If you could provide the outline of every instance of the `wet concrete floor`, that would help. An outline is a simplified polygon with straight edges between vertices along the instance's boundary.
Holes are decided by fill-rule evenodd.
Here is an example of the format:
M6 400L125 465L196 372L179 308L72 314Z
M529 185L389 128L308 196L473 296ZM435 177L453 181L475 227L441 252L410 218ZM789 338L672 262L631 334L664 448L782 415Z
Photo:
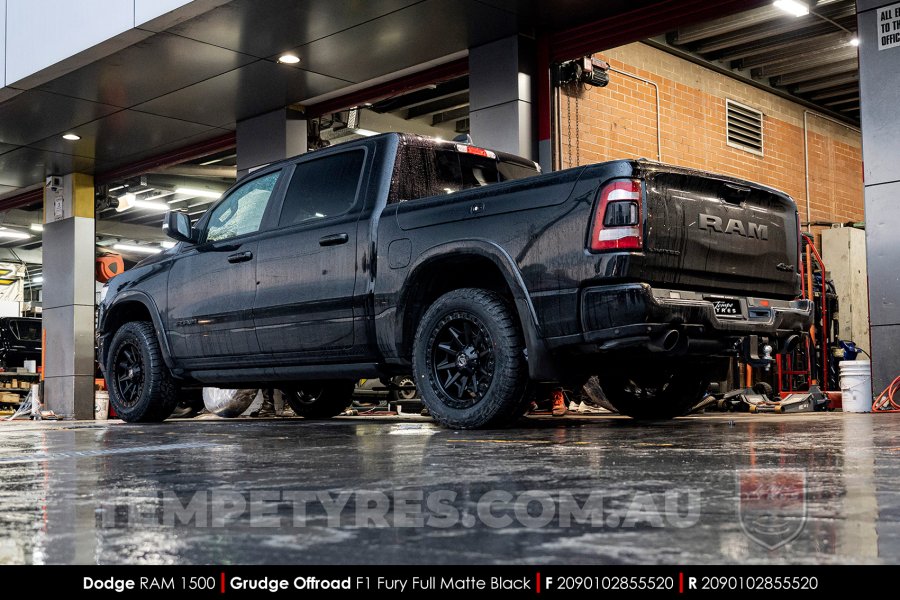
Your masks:
M892 563L900 553L900 416L836 413L786 416L707 415L641 425L620 416L536 418L508 430L457 432L440 428L420 417L335 419L331 421L198 419L153 425L109 423L0 423L0 563L160 563L165 564L326 563L607 563Z

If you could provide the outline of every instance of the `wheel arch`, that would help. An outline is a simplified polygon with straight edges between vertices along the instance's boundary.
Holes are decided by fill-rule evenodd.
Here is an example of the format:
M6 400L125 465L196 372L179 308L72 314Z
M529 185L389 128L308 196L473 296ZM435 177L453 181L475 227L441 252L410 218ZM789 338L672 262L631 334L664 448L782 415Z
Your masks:
M504 249L494 243L480 240L465 240L431 248L420 256L412 267L402 289L398 304L396 331L396 344L400 356L410 356L417 326L428 307L440 296L455 289L470 287L486 289L497 292L512 302L523 334L528 355L529 377L536 380L554 380L559 376L555 363L543 340L536 312L525 284L513 260Z
M126 323L134 321L151 321L162 351L163 361L169 369L174 369L167 337L157 306L151 297L141 292L131 292L122 295L105 311L101 325L105 342L102 346L101 366L105 369L109 344L116 331Z

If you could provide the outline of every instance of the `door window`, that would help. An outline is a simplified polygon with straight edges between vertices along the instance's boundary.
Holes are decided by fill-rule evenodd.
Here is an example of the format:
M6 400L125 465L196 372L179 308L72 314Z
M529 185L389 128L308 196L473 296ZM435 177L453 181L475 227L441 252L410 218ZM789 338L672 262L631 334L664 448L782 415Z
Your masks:
M277 171L247 182L236 189L221 203L214 208L207 225L206 241L220 241L247 234L253 233L259 230L265 211L281 173Z
M318 159L297 163L286 194L278 226L287 226L314 221L343 214L350 210L355 201L365 154L363 149L335 154Z

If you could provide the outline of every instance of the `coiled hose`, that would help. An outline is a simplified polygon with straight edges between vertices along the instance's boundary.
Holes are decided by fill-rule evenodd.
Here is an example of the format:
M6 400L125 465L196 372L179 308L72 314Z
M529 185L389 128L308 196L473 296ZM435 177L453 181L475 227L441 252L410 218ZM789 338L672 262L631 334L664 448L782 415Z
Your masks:
M872 407L873 412L900 412L900 397L895 401L895 395L900 389L900 375L893 380L893 381L875 400Z

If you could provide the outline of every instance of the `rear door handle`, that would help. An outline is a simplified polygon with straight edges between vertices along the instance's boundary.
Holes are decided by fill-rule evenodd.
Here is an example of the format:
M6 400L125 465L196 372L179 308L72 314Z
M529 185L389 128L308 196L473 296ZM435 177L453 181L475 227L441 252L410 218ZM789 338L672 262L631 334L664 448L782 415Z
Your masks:
M246 251L233 254L227 257L228 262L233 264L236 263L245 262L250 260L254 257L252 251Z
M319 241L320 246L333 246L343 244L349 242L349 237L347 233L340 233L325 236L320 238Z

